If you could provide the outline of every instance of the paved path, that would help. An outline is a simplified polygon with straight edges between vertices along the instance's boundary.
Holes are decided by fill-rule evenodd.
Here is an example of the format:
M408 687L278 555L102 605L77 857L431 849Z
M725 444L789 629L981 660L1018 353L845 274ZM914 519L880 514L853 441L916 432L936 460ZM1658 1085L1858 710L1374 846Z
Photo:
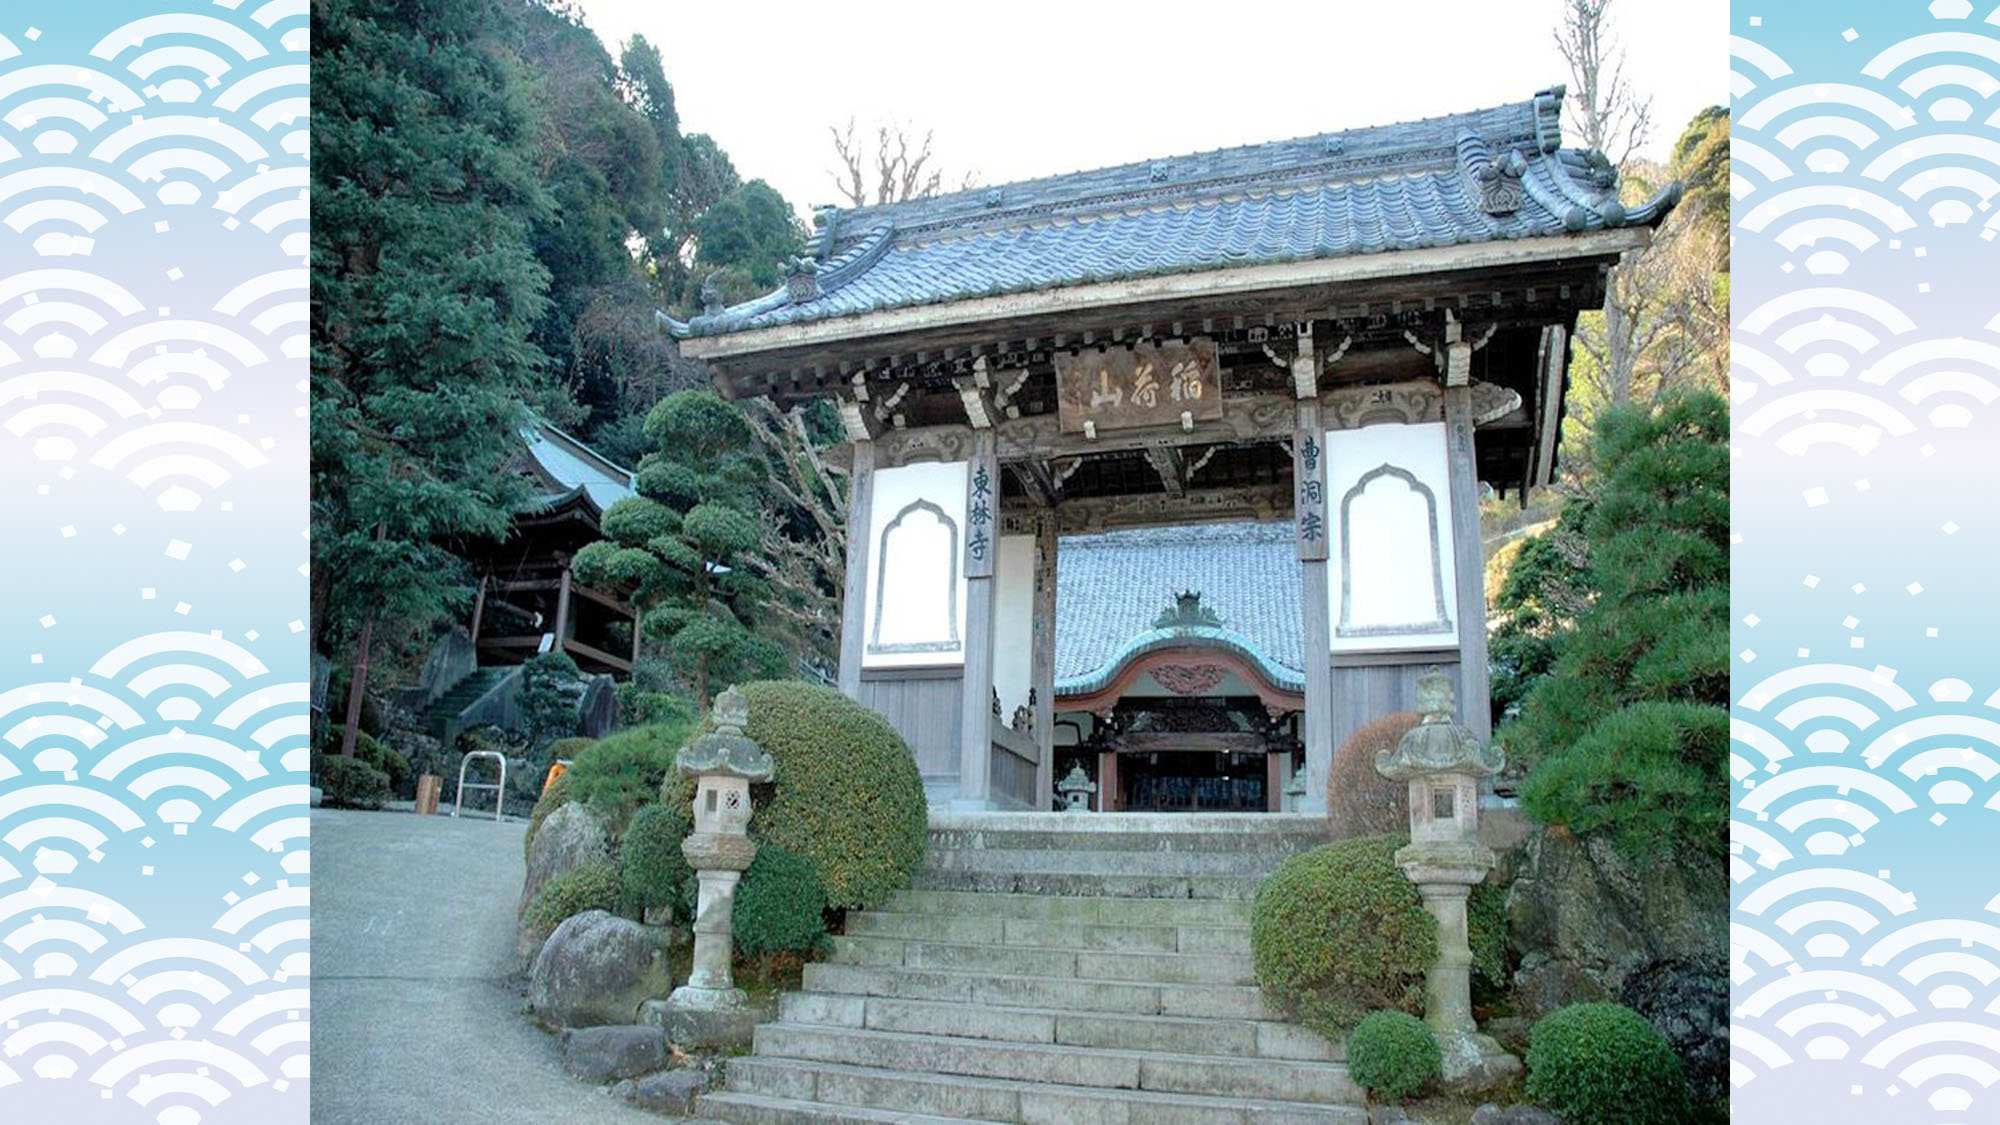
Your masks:
M523 1013L524 982L509 972L517 900L524 876L522 844L526 824L385 812L312 811L312 1113L315 1125L534 1125L578 1121L659 1125L663 1118L639 1111L565 1076L557 1062L553 1037L532 1027Z

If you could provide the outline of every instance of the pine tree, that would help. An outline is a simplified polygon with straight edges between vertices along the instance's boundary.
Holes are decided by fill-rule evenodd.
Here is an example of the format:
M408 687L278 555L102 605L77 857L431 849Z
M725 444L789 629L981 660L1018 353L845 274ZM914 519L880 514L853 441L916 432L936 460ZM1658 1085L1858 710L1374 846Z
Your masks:
M607 537L578 551L574 565L579 578L592 585L630 590L647 637L665 644L676 673L686 681L699 707L706 710L713 684L788 674L785 651L754 627L759 609L773 591L750 562L762 547L765 516L765 462L742 414L712 392L682 391L664 398L647 416L644 434L653 447L636 469L638 495L615 504L604 514L603 529Z
M382 625L377 641L419 643L466 605L471 587L454 547L469 537L503 537L522 486L501 468L515 452L523 402L547 401L546 358L530 337L547 310L548 272L531 251L530 233L549 213L530 158L534 118L517 63L500 42L517 16L514 4L465 0L316 0L314 10L311 483L315 637L330 650L359 649L355 663L366 667L366 635Z
M1555 638L1554 667L1533 686L1516 721L1501 732L1511 753L1530 766L1522 797L1531 816L1582 833L1605 832L1628 854L1656 854L1676 846L1721 849L1727 801L1721 782L1728 747L1728 414L1726 402L1710 392L1671 394L1660 407L1608 410L1598 424L1591 456L1600 482L1581 524L1587 550L1587 602L1570 630Z

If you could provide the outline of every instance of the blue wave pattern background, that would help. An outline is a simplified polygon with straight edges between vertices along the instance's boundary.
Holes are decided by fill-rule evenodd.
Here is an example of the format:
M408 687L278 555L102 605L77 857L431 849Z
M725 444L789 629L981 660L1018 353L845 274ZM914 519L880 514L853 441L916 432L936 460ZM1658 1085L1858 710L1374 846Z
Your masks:
M1994 659L2000 597L2000 270L2000 13L1959 0L1918 3L1741 3L1733 11L1734 440L1733 977L1732 1059L1736 1121L2000 1122L2000 662Z
M0 16L0 499L9 551L0 573L0 1121L303 1122L308 1097L306 491L308 7L306 0L8 5Z

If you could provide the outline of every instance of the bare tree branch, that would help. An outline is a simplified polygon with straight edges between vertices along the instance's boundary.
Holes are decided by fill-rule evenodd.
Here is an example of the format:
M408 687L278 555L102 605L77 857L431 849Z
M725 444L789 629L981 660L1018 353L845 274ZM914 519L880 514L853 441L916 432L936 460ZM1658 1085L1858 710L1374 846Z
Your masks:
M888 204L934 196L943 189L944 174L937 165L933 149L934 134L930 130L916 137L908 126L897 124L878 124L872 152L855 138L855 122L850 118L844 127L829 127L840 170L830 173L847 204L854 207ZM956 190L976 186L976 176L968 171Z

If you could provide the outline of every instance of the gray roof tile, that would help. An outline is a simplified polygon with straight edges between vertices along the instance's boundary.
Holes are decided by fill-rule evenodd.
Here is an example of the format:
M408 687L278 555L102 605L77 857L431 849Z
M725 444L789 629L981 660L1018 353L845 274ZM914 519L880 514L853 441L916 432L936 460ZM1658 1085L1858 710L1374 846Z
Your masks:
M1678 184L1644 207L1618 205L1615 175L1600 158L1559 148L1560 87L1523 102L1444 117L1132 164L876 207L825 211L812 245L815 296L795 301L785 289L669 328L677 336L714 335L897 308L1146 276L1549 235L1652 222L1678 199Z

